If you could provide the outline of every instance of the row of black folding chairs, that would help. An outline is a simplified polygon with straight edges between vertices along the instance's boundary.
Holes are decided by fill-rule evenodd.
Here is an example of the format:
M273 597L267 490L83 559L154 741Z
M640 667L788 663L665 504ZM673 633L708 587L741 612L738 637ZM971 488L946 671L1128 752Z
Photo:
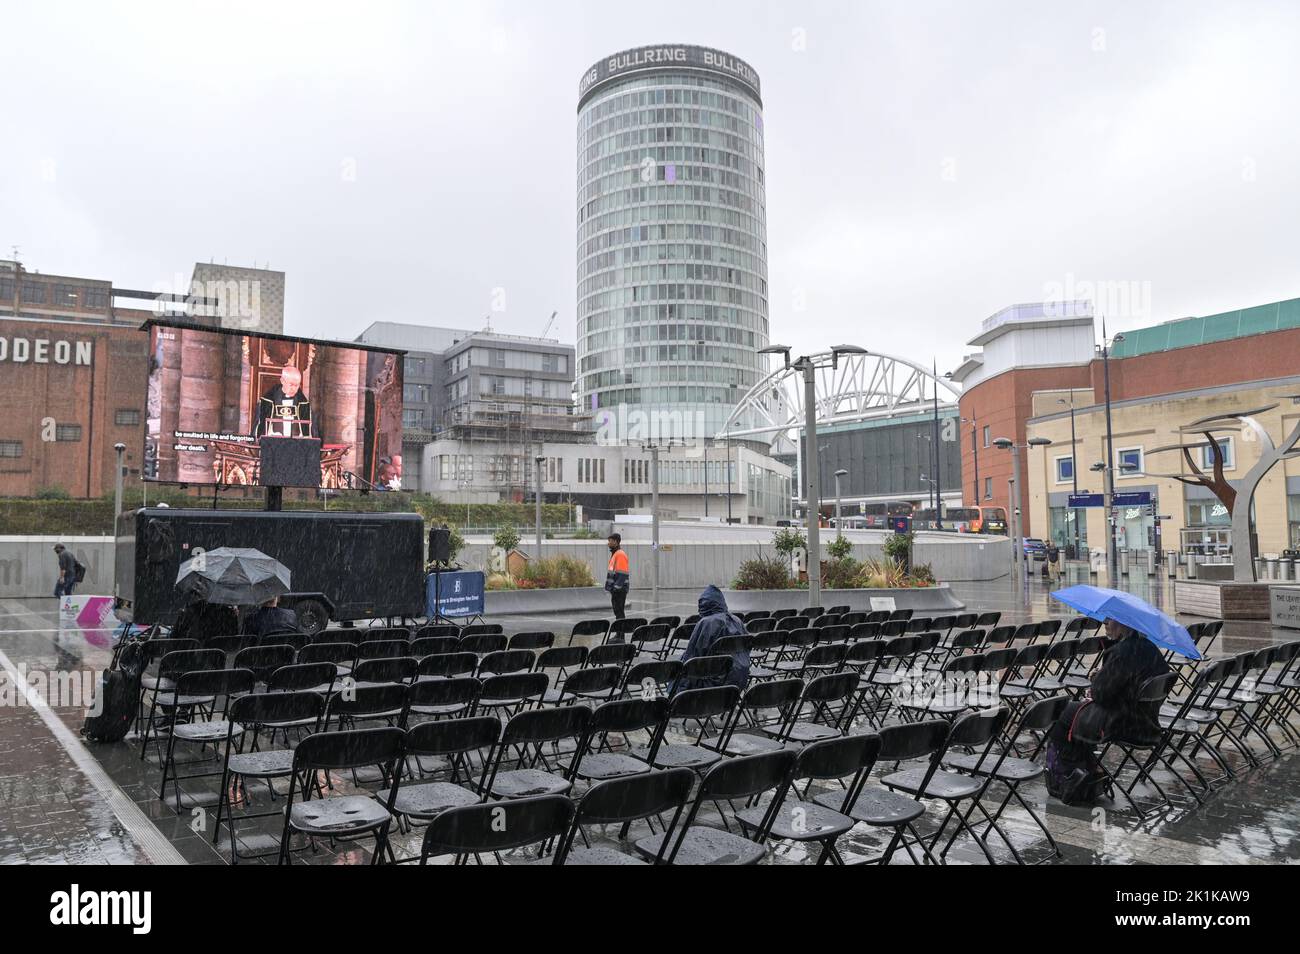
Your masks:
M641 855L661 863L715 863L724 857L751 862L761 859L766 835L822 843L820 860L839 861L834 840L858 822L895 829L889 846L879 859L884 864L901 844L916 861L911 845L920 845L927 860L936 860L933 850L950 820L957 824L940 858L964 829L992 863L994 858L966 821L977 807L992 828L1027 771L1000 772L1010 749L991 750L1006 722L1006 709L979 711L957 720L885 727L878 736L845 736L841 731L798 721L799 711L848 694L854 681L827 675L806 684L793 680L760 686L755 706L780 706L780 692L798 701L771 740L774 748L721 761L726 743L694 764L680 765L689 746L662 746L663 730L671 718L691 718L739 705L735 687L685 691L674 698L632 699L606 703L591 711L585 706L519 711L503 729L497 717L471 717L413 727L395 744L405 718L389 732L382 808L360 796L349 796L293 806L295 784L307 800L320 789L306 780L316 769L341 770L385 763L382 753L364 744L386 730L345 731L308 736L292 754L233 753L235 727L301 725L324 714L324 698L314 692L236 696L222 719L195 738L211 741L225 728L227 744L221 791L224 797L232 777L291 778L291 791L279 856L286 861L291 833L333 838L375 834L377 861L387 849L388 826L393 817L430 821L421 861L433 854L465 854L519 847L502 841L459 841L454 835L473 813L454 823L443 815L487 798L512 799L544 792L550 798L569 791L575 778L598 782L644 776L651 767L677 771L675 816L667 831L636 843ZM456 784L457 758L452 758L453 781L410 785L402 792L400 758L405 755L456 756L490 746L476 790ZM692 830L698 808L707 802L750 798L780 788L768 806L749 808L737 817L752 842L712 829ZM789 786L799 779L843 779L850 776L844 790L780 811ZM859 802L865 780L877 758L894 762L930 757L929 767L890 774L866 802ZM249 680L246 670L187 674L186 690L231 691ZM591 747L595 738L641 730L648 731L651 745L633 754L598 752ZM912 825L925 810L920 801L937 795L950 809L927 846ZM957 746L976 754L973 774L983 782L959 781L956 773L939 771L940 762ZM575 746L563 773L550 769L543 746L570 738ZM1008 795L993 817L979 806L979 798L994 779L1008 785ZM696 801L678 835L670 837L690 789L691 769L704 775ZM620 791L624 805L641 801L656 784L644 780ZM623 822L668 811L669 805L622 818L595 812L582 816L590 821ZM605 848L567 863L614 863ZM519 765L546 765L503 770L506 753L517 753ZM559 864L573 845L573 831L559 847ZM1039 729L1051 724L1056 714L1039 715L1032 724ZM974 805L961 815L957 807L974 796ZM793 741L804 745L797 757L788 746ZM722 738L734 739L734 718ZM217 836L226 805L218 807ZM1018 861L1016 847L998 830ZM765 783L752 788L757 770ZM816 824L798 824L812 813Z
M1148 680L1140 690L1140 703L1157 714L1158 730L1145 737L1106 740L1102 751L1104 768L1113 786L1141 818L1148 813L1133 795L1138 786L1149 782L1165 805L1173 803L1153 772L1160 766L1199 802L1203 804L1213 789L1239 777L1231 761L1234 754L1249 768L1256 768L1300 743L1300 733L1294 723L1300 701L1300 640L1203 661L1184 684L1178 670ZM1204 751L1219 773L1211 778L1196 764L1196 756ZM1105 754L1117 750L1121 757L1114 769L1105 765ZM1134 771L1128 784L1121 783L1118 774L1130 764ZM1197 637L1210 640L1216 633L1201 632Z

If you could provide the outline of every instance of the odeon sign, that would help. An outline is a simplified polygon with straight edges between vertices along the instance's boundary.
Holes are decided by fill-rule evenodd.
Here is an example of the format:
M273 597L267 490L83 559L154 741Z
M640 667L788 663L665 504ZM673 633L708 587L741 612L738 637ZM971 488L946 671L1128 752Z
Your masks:
M0 336L0 362L67 365L88 366L93 363L94 342L90 341L53 340L42 338L8 337Z

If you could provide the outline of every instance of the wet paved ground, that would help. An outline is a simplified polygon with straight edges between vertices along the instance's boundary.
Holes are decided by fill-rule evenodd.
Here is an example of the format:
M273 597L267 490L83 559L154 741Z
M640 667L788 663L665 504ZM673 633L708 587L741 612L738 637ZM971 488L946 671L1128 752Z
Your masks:
M15 694L15 677L37 681L53 673L87 673L87 683L112 657L107 633L59 627L54 599L0 600L0 666L5 670L0 720L0 863L229 863L229 839L213 847L210 821L218 784L211 779L184 783L180 810L158 798L159 766L153 751L143 760L135 737L114 745L83 744L77 736L86 704L64 676L49 707L35 693ZM1162 773L1156 775L1174 800L1174 808L1155 811L1142 822L1123 804L1101 808L1069 808L1048 797L1040 782L1024 787L1026 798L1043 814L1062 851L1062 863L1300 863L1300 754L1284 748L1284 756L1252 770L1235 758L1240 777L1218 788L1202 807ZM1036 579L1019 586L1007 579L991 584L959 584L952 588L971 610L1001 610L1004 624L1068 615L1048 597L1048 585ZM1215 648L1216 656L1300 638L1300 634L1259 623L1227 623ZM1058 862L1045 839L1022 809L1008 809L1004 829L1028 861ZM358 843L295 853L297 862L332 864L369 861L368 846ZM546 628L565 635L580 615L497 617L508 633ZM265 851L278 841L278 825L264 818L241 825L241 852ZM846 858L876 855L884 839L860 825L839 843ZM1123 586L1167 609L1173 609L1169 581L1134 578ZM689 614L695 605L666 600L656 607L636 598L629 600L628 615ZM779 842L770 854L773 863L809 863L806 849ZM948 861L983 863L983 855L969 839L957 840ZM421 831L394 836L398 857L418 853ZM249 785L256 808L268 806L266 788ZM942 814L934 807L920 825L923 833L934 829ZM1000 862L1012 858L995 836L988 845ZM615 845L614 832L596 831L592 842ZM335 776L338 792L354 788L351 778ZM648 832L642 824L631 829L633 840ZM362 775L361 791L374 789ZM908 862L902 851L894 860Z

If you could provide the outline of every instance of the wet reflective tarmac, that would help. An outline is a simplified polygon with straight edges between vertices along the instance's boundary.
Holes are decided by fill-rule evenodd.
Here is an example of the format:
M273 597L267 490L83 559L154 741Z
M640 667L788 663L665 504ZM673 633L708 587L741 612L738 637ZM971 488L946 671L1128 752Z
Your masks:
M226 834L213 845L211 821L219 783L211 779L182 782L181 807L158 798L160 767L153 746L142 760L138 738L115 744L82 743L77 736L88 700L78 695L111 660L111 633L60 622L54 599L0 600L0 665L4 670L0 710L0 863L229 863L230 847ZM1060 859L1022 808L1008 808L1001 827L1028 862L1085 864L1188 864L1293 863L1300 860L1300 756L1284 745L1282 756L1254 768L1229 755L1238 777L1216 788L1201 806L1164 771L1154 775L1174 803L1166 808L1151 789L1135 793L1151 813L1142 821L1123 803L1093 808L1070 808L1048 797L1040 781L1023 787L1025 798L1043 816L1061 851ZM1070 615L1038 578L1017 586L1009 579L989 584L958 584L952 588L970 611L1001 610L1004 624ZM1300 633L1272 629L1265 623L1229 623L1214 648L1217 656L1299 639ZM370 861L370 840L294 852L297 863L348 864ZM240 852L267 851L278 844L279 819L256 819L240 824ZM877 856L888 835L859 825L838 843L847 860ZM547 628L564 637L581 613L562 616L494 617L509 633ZM690 614L695 603L675 594L655 606L633 593L627 615ZM1134 577L1123 586L1169 611L1173 607L1170 581ZM767 854L771 863L813 863L817 849L776 841ZM946 859L951 863L985 863L985 857L970 838L958 838ZM372 791L373 777L335 773L335 792ZM418 854L422 829L392 837L398 858ZM265 783L248 783L255 809L273 804ZM943 813L934 805L918 825L923 836L935 829ZM1012 861L1008 848L994 834L987 847L999 861ZM616 830L592 831L592 844L620 845ZM644 824L633 825L624 847L650 832ZM40 687L41 695L16 690L17 678ZM701 822L717 823L717 811L704 811ZM1203 756L1197 764L1208 773L1214 766ZM506 861L526 861L526 855L514 852ZM283 803L283 786L277 784L276 801ZM911 863L901 850L894 862ZM799 605L801 594L792 591L792 605ZM675 732L668 741L690 741ZM1089 582L1076 576L1061 583Z

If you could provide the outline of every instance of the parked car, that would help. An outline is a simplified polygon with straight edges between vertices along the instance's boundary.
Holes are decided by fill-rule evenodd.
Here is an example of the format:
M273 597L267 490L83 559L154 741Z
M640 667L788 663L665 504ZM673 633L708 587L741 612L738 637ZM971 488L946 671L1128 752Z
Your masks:
M1046 546L1043 540L1036 538L1024 538L1023 543L1024 552L1027 559L1031 559L1035 562L1044 562L1046 559Z

